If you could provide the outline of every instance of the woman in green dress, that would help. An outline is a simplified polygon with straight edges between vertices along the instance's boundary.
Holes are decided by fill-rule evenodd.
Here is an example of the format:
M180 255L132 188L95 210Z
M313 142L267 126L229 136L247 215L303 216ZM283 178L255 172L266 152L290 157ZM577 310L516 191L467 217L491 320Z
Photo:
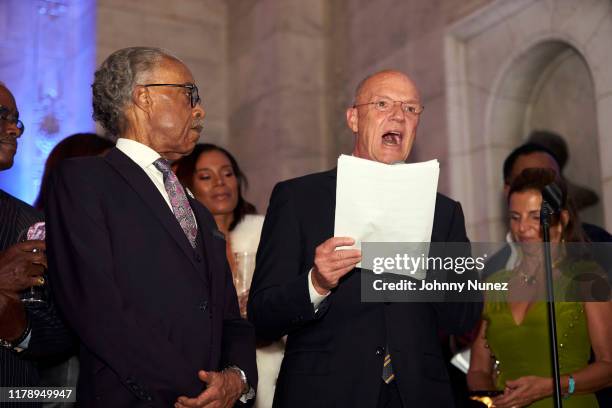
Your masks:
M564 182L556 177L554 172L543 169L525 169L512 183L508 197L510 231L521 255L515 268L494 273L488 280L508 282L509 290L504 298L486 299L479 335L472 346L468 385L471 390L498 390L504 393L492 399L496 408L533 407L553 407L553 386L545 296L546 283L542 249L542 234L539 220L543 187L554 182L562 192L562 210L551 218L550 237L552 248L554 292L557 300L575 286L573 277L597 267L593 262L582 261L566 254L565 242L579 243L584 241L578 218L567 201L567 189ZM559 358L564 408L591 408L598 407L595 391L612 385L612 302L568 302L555 302ZM589 363L592 348L596 359Z

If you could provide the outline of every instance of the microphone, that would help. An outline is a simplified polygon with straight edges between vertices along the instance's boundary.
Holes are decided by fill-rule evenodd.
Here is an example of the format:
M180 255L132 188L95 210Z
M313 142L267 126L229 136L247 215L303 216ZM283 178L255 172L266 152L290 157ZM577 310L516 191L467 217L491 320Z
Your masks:
M553 214L557 213L561 210L562 204L562 192L560 188L554 183L550 183L543 188L542 193L542 197L543 201L542 206L546 204L548 205L549 214Z
M551 249L550 246L550 220L552 215L561 211L562 203L562 191L557 185L551 183L542 188L542 202L540 212L540 222L542 229L544 248L544 257L546 274L547 292L547 304L548 328L550 343L552 367L554 383L553 398L554 408L562 408L559 360L557 345L556 315L554 305L553 273Z

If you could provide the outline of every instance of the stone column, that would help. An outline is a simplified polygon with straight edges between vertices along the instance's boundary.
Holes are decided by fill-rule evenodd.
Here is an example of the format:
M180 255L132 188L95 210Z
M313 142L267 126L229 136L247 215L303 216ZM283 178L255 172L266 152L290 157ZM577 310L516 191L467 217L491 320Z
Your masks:
M322 0L296 1L259 0L255 1L237 1L228 3L229 78L229 130L228 147L235 155L250 182L250 187L246 195L247 199L255 204L261 213L265 212L273 186L279 181L328 168L327 152L328 146L325 122L325 74L326 2Z
M196 80L207 116L201 141L225 145L227 140L227 6L224 0L150 0L144 1L98 0L97 57L98 66L109 54L119 49L132 46L148 46L165 48L185 62L192 72Z

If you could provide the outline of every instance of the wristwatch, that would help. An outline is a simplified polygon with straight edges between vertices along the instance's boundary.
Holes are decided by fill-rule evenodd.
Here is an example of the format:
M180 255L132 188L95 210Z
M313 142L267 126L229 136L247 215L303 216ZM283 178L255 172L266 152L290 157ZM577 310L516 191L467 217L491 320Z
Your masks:
M232 365L225 368L225 370L229 370L229 369L233 370L238 373L243 384L243 390L244 390L239 399L241 402L245 403L249 400L253 399L255 397L256 393L255 389L251 386L248 383L246 375L243 370L236 366Z
M246 375L243 370L238 367L234 365L226 367L226 370L234 370L240 377L240 379L243 385L243 389L247 387L248 386L247 379ZM245 391L243 394L246 393Z

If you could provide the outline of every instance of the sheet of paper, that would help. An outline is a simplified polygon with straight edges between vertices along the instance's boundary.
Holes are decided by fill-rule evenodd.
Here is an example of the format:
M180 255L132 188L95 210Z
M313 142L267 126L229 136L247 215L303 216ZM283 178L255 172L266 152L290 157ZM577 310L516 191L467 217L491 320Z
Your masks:
M354 238L356 242L354 247L361 248L361 242L429 242L431 237L439 173L439 162L435 160L419 163L405 163L390 165L345 155L341 155L338 161L334 236L346 236Z

